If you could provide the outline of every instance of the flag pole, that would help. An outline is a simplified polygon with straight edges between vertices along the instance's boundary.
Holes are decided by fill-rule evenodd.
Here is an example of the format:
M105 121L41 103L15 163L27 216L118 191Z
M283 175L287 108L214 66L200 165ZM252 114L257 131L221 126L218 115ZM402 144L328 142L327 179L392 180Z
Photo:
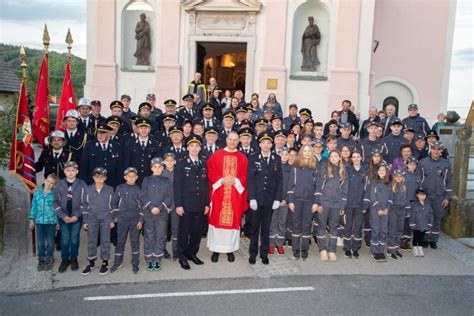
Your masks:
M43 42L45 53L46 54L48 54L48 51L50 43L50 38L49 33L47 28L47 24L44 25L43 38Z
M19 59L21 63L22 73L22 83L25 87L26 90L27 82L27 72L26 53L24 48L22 44L20 51ZM36 255L36 240L35 227L32 231L32 249L33 255ZM30 192L29 191L30 203L31 205L32 197L32 193Z
M68 30L67 35L65 41L65 42L67 45L67 51L68 49L67 58L67 62L70 63L72 59L71 51L73 42L73 39L69 27Z

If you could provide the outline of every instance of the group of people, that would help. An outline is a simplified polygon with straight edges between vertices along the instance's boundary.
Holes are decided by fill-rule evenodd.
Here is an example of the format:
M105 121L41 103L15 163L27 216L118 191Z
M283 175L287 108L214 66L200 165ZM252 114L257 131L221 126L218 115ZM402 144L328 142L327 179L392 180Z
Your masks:
M241 235L250 238L248 263L255 265L258 257L267 265L271 255L282 254L289 248L293 259L308 260L312 236L322 261L336 261L337 245L343 246L344 257L358 259L363 239L375 261L385 261L387 256L395 260L402 257L400 250L412 250L413 256L424 256L423 247L437 248L441 223L450 199L452 188L452 173L448 155L437 134L419 114L417 104L408 105L409 116L402 120L395 116L392 105L387 106L387 116L382 121L371 115L361 125L351 109L351 101L343 100L341 111L334 111L325 125L309 109L290 104L287 117L282 117L272 99L259 118L254 116L259 94L253 94L249 102L231 102L231 107L217 109L211 101L197 106L194 94L185 94L180 108L172 98L163 102L164 112L159 109L154 95L148 95L145 102L140 103L136 115L130 108L131 99L127 94L110 103L111 116L101 117L101 101L81 98L77 110L69 110L62 121L64 129L53 131L35 166L37 172L44 170L45 184L33 194L30 227L36 230L37 240L38 270L49 270L53 267L54 237L58 225L60 232L61 263L58 271L79 270L78 255L81 228L87 232L87 265L81 273L86 276L94 269L100 247L100 274L108 273L112 242L116 246L110 273L122 267L126 241L130 240L133 273L138 273L140 265L140 243L142 234L147 271L159 271L162 267L162 258L173 258L186 270L204 263L198 256L201 239L205 237L214 262L218 262L220 253L225 253L229 262L234 262ZM167 252L167 240L172 245Z

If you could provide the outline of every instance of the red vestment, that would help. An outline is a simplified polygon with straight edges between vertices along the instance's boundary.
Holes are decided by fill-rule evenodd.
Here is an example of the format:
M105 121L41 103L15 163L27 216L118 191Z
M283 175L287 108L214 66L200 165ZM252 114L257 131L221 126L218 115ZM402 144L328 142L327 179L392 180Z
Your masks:
M208 167L208 177L210 188L210 206L209 219L208 246L211 251L225 253L232 252L239 249L241 219L244 213L248 209L247 186L247 175L248 161L245 155L238 151L231 152L227 149L223 149L215 152L209 159L207 163ZM235 185L223 185L221 182L223 178L229 176L235 177Z

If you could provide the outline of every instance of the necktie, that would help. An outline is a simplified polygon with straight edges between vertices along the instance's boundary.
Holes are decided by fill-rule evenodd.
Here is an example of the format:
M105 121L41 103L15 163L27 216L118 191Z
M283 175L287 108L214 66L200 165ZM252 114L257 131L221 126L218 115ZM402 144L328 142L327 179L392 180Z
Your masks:
M195 168L196 167L198 167L198 161L194 161Z
M59 153L55 152L54 155L55 155L55 159L58 159Z
M210 153L213 154L214 150L212 145L209 149Z
M210 127L209 126L209 122L210 121L206 120L206 128Z
M146 142L142 141L142 149L144 150L146 147L145 143Z
M245 154L248 154L248 149L244 149Z
M103 145L103 151L106 151L107 149L106 144L105 143L101 144Z
M192 117L193 115L193 114L192 110L189 110L189 113Z
M73 133L71 131L69 134L70 139L71 138L73 138Z

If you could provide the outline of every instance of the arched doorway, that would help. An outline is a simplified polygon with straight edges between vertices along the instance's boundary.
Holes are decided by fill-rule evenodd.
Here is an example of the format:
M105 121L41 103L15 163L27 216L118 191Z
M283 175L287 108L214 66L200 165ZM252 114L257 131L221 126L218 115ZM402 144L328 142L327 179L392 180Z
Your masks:
M395 115L398 116L399 110L399 103L398 99L392 96L388 96L390 97L385 98L383 102L383 110L385 110L386 106L390 104L392 104L395 108Z

